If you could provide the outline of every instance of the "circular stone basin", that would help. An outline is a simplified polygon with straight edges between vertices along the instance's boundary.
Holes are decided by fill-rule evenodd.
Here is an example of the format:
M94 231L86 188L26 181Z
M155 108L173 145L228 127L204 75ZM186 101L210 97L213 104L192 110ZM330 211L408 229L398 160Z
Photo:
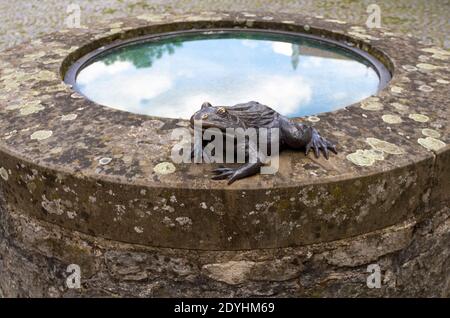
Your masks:
M215 105L230 105L255 100L270 106L284 115L295 117L330 111L352 104L376 93L390 78L389 72L375 59L359 49L344 46L340 43L309 35L302 35L285 32L246 30L210 30L206 31L183 31L130 40L99 49L83 57L68 73L66 79L82 94L97 103L133 113L176 118L189 118L205 100Z
M0 52L0 295L7 297L22 296L112 296L199 297L352 296L446 296L448 271L450 184L450 109L448 105L450 70L448 66L449 52L426 45L409 36L397 36L382 28L367 28L338 21L294 14L205 12L200 15L180 14L148 15L64 30ZM61 82L61 75L73 84L78 70L97 57L98 53L123 44L134 43L142 36L162 39L160 35L183 30L242 29L248 26L269 32L273 31L301 33L342 43L340 47L362 56L376 66L369 54L382 61L394 76L388 85L374 96L346 108L308 118L323 136L338 143L338 153L327 160L295 151L281 153L278 174L248 177L228 186L225 181L210 181L212 164L173 164L171 157L173 128L189 126L189 121L163 117L153 118L105 107L84 98ZM81 265L82 289L64 289L69 264ZM367 267L379 263L382 270L382 288L366 288ZM167 54L153 63L154 67L187 48L187 42L172 55ZM287 67L292 74L306 76L292 69L290 58L286 55ZM355 95L361 78L350 83ZM284 96L286 85L279 83L279 96ZM249 60L253 63L262 55L261 50ZM232 104L234 95L231 91L226 105ZM114 94L117 88L107 87L107 94ZM297 70L307 56L301 55ZM240 69L236 81L246 74ZM382 88L384 73L378 72ZM161 80L148 84L149 90ZM333 85L342 84L334 76ZM136 87L123 84L130 91Z

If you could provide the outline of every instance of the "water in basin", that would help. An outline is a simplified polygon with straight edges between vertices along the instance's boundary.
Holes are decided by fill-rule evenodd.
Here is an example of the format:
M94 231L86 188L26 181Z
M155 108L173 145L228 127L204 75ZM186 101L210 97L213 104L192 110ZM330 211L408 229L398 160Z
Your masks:
M97 56L81 69L76 78L75 88L88 98L103 105L135 113L174 118L189 118L205 100L214 105L228 106L253 100L268 105L284 115L291 117L310 115L342 108L376 93L380 82L378 74L369 62L358 55L341 47L308 38L283 34L274 34L254 32L226 32L225 31L162 37L158 39L140 42L109 50Z

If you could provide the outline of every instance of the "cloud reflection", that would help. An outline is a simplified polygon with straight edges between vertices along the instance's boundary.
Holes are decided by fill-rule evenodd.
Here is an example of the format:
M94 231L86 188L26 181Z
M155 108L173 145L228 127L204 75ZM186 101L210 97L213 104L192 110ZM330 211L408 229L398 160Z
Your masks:
M285 115L292 116L302 116L335 109L355 102L376 92L379 80L374 70L335 51L331 52L324 51L323 57L317 48L310 49L305 42L301 45L278 41L267 41L252 39L216 39L184 42L172 54L164 55L152 62L150 67L136 67L136 55L133 61L128 61L123 57L108 63L100 60L88 66L81 71L77 79L77 84L82 93L97 103L137 113L178 118L188 118L198 109L202 102L208 101L215 105L230 105L255 100L268 105ZM320 56L307 55L312 53Z

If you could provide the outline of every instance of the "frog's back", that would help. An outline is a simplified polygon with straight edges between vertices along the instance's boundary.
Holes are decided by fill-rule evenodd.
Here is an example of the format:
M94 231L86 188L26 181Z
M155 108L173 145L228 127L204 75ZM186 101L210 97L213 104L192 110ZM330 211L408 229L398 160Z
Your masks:
M251 102L239 104L227 108L228 111L235 116L245 123L247 128L255 127L253 128L265 127L269 128L273 127L277 125L280 114L268 106L259 103L252 100Z

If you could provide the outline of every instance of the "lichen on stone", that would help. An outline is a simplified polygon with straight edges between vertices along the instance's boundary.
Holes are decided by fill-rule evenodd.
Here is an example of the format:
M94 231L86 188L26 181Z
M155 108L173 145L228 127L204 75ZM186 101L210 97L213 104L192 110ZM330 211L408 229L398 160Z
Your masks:
M46 70L42 70L34 75L33 77L38 80L47 81L52 81L57 79L58 78L56 73Z
M439 79L436 80L437 83L442 84L450 84L450 81L448 81L444 79L439 78Z
M50 59L42 61L42 62L44 65L48 65L52 64L61 63L61 59L59 58L55 59Z
M409 118L417 122L423 122L421 123L427 122L429 121L429 117L425 115L421 114L413 113L414 114L409 114Z
M333 19L327 19L324 21L326 21L339 24L346 24L347 22L341 20Z
M36 101L30 102L20 107L20 115L23 116L29 115L32 114L37 113L45 109L44 105L43 107L39 100Z
M398 146L389 142L385 141L376 138L368 137L370 138L366 138L366 142L374 149L388 154L399 155L404 153L404 151Z
M316 116L308 116L307 119L308 121L313 122L319 122L320 120L320 118Z
M421 129L423 130L421 131L424 136L435 138L439 138L441 135L438 131L431 129L427 128L423 128L425 129Z
M84 96L77 92L75 92L71 94L71 98L78 99L83 99L84 97Z
M49 130L40 130L35 132L30 136L32 140L37 140L39 141L44 140L50 138L53 134L53 132Z
M105 158L101 158L99 161L99 164L102 165L108 165L110 162L111 164L112 158L107 157L103 157Z
M421 49L421 51L429 53L443 55L450 56L450 52L447 51L443 49L436 47L431 47L429 48L425 48Z
M359 166L371 166L378 160L384 160L384 156L383 152L375 150L376 149L365 150L359 149L355 152L347 155L346 158L350 161Z
M431 87L427 85L421 85L418 89L424 92L432 92L434 89Z
M60 56L65 56L69 54L77 49L77 47L73 46L69 48L56 48L52 50L52 54L53 53Z
M45 51L40 51L33 53L24 55L24 58L23 56L22 61L28 62L29 61L35 61L43 57L47 54Z
M9 177L9 175L7 171L4 167L0 167L0 176L3 180L8 181Z
M109 25L109 26L111 29L118 28L122 27L123 23L124 22L122 22L118 21L120 22L116 22Z
M378 40L378 38L376 38L370 35L361 33L359 32L354 32L350 31L352 32L347 32L351 35L357 38L364 40Z
M434 70L439 69L442 67L426 63L420 63L416 65L417 67L417 68L425 70Z
M66 115L62 115L61 118L62 121L72 121L76 119L78 115L76 114L68 114Z
M405 111L409 110L409 107L403 104L396 102L392 103L391 102L391 106L393 106L396 110L401 111Z
M139 226L135 226L134 229L135 232L141 234L145 231L144 230L143 227Z
M371 111L376 111L381 110L383 109L383 105L380 101L379 103L379 98L375 97L371 97L367 99L363 101L362 100L360 107L363 109Z
M153 169L155 173L163 175L174 173L176 170L175 166L172 163L168 162L164 162L157 164Z
M397 94L401 94L403 92L403 88L398 86L392 86L390 90L392 90L390 91Z
M192 226L192 220L188 217L177 217L175 220L181 227L188 228L191 226Z
M442 141L438 139L431 137L428 137L424 138L420 138L418 139L418 143L427 149L433 151L437 151L446 146L446 144Z
M417 71L417 67L410 65L403 65L402 68L409 72Z
M402 122L401 116L395 115L385 114L387 115L383 115L382 118L383 121L389 124L398 124Z
M449 58L449 56L448 55L438 54L434 54L430 57L432 58L442 60L448 60Z
M62 200L60 199L51 200L47 199L45 195L42 195L42 199L41 204L42 208L46 210L47 212L51 214L60 215L64 214L64 208L62 202Z

